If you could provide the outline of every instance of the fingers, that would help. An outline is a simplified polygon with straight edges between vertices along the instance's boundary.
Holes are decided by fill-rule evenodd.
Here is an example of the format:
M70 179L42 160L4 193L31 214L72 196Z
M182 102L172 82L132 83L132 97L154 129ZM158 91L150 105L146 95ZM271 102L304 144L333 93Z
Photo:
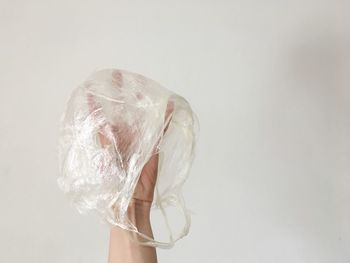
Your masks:
M122 130L115 126L117 125L111 125L111 123L105 123L105 125L100 127L100 131L98 132L98 136L100 143L102 147L106 147L112 144L112 141L108 138L106 129L110 126L110 131L112 134L117 131ZM97 120L97 110L100 109L101 111L99 114L102 114L102 110L102 106L97 103L96 99L93 94L89 93L88 92L87 97L88 109L94 120ZM121 72L115 69L112 73L112 86L117 89L122 88L123 84L123 77Z
M113 114L105 114L106 116L111 115L111 120L106 119L97 132L99 142L102 147L105 148L113 144L118 154L121 163L127 160L127 156L130 152L130 150L136 140L142 140L143 134L137 134L141 131L136 126L132 127L124 121L123 116L121 116L114 118L115 113ZM110 107L99 105L99 99L92 93L87 93L87 99L89 110L93 117L97 118L99 114L104 114L103 109L108 110L117 110L116 106ZM174 101L168 100L164 115L163 135L167 132L174 110ZM112 87L118 89L122 89L124 83L122 72L116 70L112 72ZM148 95L142 94L141 89L135 93L136 100L143 100ZM154 153L155 153L161 139L160 137L154 148ZM103 101L103 103L116 103L111 101ZM118 110L122 109L124 105L116 105L121 106ZM138 85L146 84L140 81ZM134 125L138 125L137 120L136 121ZM132 116L137 118L139 116ZM139 114L145 114L144 112ZM142 122L142 119L138 120Z
M123 77L121 72L117 70L114 70L112 73L112 83L115 88L121 88L123 85Z
M98 124L97 123L97 118L100 113L97 111L101 110L101 106L98 106L98 105L94 97L91 93L88 93L87 95L87 99L88 109L91 117L93 121L95 121L94 125ZM105 137L101 131L98 132L100 142L102 146L105 146L110 144L110 142L106 136ZM103 127L99 127L100 130L104 128Z

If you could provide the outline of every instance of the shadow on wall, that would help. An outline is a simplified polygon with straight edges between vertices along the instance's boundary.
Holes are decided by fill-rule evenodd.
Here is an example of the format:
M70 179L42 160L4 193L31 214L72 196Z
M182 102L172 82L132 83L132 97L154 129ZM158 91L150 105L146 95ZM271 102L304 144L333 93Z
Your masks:
M305 28L298 38L298 42L291 48L287 61L290 61L290 67L287 72L291 78L296 80L303 85L294 88L304 89L316 99L325 99L329 105L337 106L350 102L350 91L349 87L350 81L350 36L345 36L340 33L335 32L335 27L331 28L319 25L308 28Z
M288 79L288 94L293 95L294 107L300 106L302 109L299 113L304 120L305 127L313 127L309 131L314 132L313 136L304 130L304 135L311 140L321 134L318 143L324 147L323 152L316 161L324 160L325 163L317 163L318 167L323 167L324 176L331 192L329 204L334 210L332 221L333 225L332 230L339 245L347 252L350 245L350 119L350 36L342 34L341 27L320 24L312 26L303 29L298 37L298 42L293 44L290 48L288 55L285 59L288 63L285 69L284 80ZM312 156L309 156L308 161L312 160Z

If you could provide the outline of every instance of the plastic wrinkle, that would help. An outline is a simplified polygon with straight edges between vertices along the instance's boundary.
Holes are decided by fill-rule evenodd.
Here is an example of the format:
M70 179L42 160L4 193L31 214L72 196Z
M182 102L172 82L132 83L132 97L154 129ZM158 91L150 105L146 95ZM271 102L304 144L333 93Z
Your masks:
M182 187L188 176L193 161L198 123L197 119L188 102L182 97L164 88L156 82L141 75L123 70L113 69L106 69L94 73L84 82L72 92L61 120L59 146L60 177L58 179L59 186L79 212L95 211L109 223L136 234L140 238L136 240L144 245L165 248L171 248L176 241L185 236L189 232L190 224L190 214L186 208L182 193ZM152 209L160 209L166 225L169 239L165 241L158 241L139 231L129 218L127 211L143 167L154 154L159 154L158 173L152 205ZM178 208L184 219L184 224L181 230L175 233L168 219L167 210L170 206ZM168 109L170 104L172 108L170 115Z

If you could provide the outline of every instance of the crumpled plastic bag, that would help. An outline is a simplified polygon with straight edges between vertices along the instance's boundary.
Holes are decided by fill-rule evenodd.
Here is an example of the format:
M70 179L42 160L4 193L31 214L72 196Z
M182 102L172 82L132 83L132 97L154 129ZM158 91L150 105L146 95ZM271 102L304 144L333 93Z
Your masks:
M81 212L96 211L109 223L135 233L142 238L140 242L145 245L166 248L172 247L176 241L188 233L190 225L190 217L182 196L182 187L188 176L194 156L196 136L198 124L197 119L188 102L182 97L164 88L160 84L141 75L123 70L111 69L106 69L94 73L71 94L61 121L59 144L60 174L58 181L59 186L66 194L74 206ZM158 174L152 208L161 210L169 232L169 239L165 241L157 241L138 230L136 226L129 220L127 210L143 167L153 154L159 154ZM181 231L174 233L167 219L167 207L177 207L184 217L184 224ZM169 113L169 104L172 109Z

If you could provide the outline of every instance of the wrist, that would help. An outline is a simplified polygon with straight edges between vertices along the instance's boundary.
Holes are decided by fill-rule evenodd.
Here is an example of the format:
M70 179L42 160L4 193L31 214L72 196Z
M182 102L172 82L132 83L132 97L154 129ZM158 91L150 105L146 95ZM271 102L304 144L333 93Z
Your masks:
M150 216L152 204L152 202L139 199L136 198L132 198L129 204L128 211L128 215L131 221L135 224L137 224L142 223L142 224L146 223L150 220Z
M145 234L151 237L153 237L153 233L152 233L150 216L151 212L152 202L146 201L140 199L134 198L133 197L130 201L127 212L128 216L128 218L135 227L137 228L138 232ZM129 233L130 234L137 238L139 238L133 234Z

